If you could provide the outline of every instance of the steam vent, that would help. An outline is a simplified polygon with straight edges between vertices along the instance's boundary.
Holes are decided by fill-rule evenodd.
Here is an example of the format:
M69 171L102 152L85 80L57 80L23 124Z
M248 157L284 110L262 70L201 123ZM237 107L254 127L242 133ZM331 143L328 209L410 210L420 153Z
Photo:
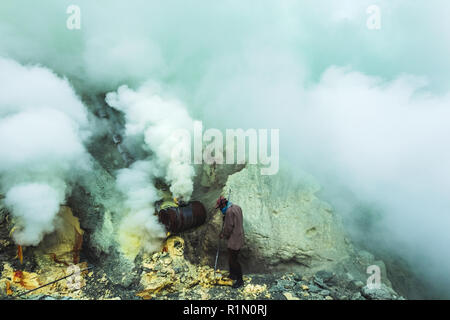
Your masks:
M374 1L352 0L242 1L88 0L62 1L0 0L0 300L136 300L147 305L153 302L194 306L194 299L240 305L245 300L264 300L260 306L271 306L271 300L385 300L450 299L450 231L450 1Z

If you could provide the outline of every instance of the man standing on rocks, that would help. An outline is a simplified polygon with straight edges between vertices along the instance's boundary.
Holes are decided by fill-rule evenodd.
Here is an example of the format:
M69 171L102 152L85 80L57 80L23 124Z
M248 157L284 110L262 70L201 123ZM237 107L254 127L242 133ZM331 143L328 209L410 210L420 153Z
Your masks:
M228 256L230 275L230 279L236 280L232 288L239 288L244 284L242 276L242 270L238 260L239 251L244 244L243 213L241 209L238 205L233 204L224 197L220 196L216 203L216 208L220 208L220 209L224 216L224 226L219 238L227 239Z

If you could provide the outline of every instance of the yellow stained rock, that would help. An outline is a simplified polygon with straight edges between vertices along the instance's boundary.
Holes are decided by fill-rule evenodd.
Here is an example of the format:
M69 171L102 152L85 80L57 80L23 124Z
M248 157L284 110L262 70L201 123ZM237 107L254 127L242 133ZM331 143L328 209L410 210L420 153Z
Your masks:
M79 220L73 214L70 208L66 206L61 206L56 221L56 230L52 233L46 236L44 239L34 251L36 261L39 267L36 272L30 272L23 270L15 270L8 263L4 263L0 281L6 281L6 290L8 295L16 295L39 287L72 274L78 267L80 271L87 268L87 263L79 263L79 255L81 248L83 237L83 231L80 227ZM55 296L66 296L74 298L81 298L83 294L78 288L85 287L85 282L84 277L87 272L83 272L79 275L75 275L51 284L30 293L31 295L40 294L45 294ZM23 255L22 250L25 249L18 245L17 256L21 261Z
M166 240L164 245L163 247L163 251L167 251L170 255L175 256L183 256L184 252L184 245L185 245L184 241L185 240L180 237L176 236L172 236Z
M201 294L201 300L209 300L210 298L210 296L207 292L203 291L199 294Z
M11 296L14 292L18 290L22 291L34 289L40 286L41 284L38 274L19 270L14 270L10 264L6 263L3 266L2 279L10 279L5 281L6 285L6 293Z
M13 293L11 289L11 286L9 281L7 279L6 282L6 294L8 295L12 295Z
M3 266L2 279L11 279L11 281L7 281L6 284L7 294L10 295L22 293L39 287L43 285L64 277L73 273L66 267L54 266L41 273L28 272L19 270L14 270L10 264L6 263ZM74 280L79 281L80 288L85 286L83 271L77 280L76 276L72 279L68 278L36 290L31 294L42 294L62 296L67 296L75 298L80 298L82 294L81 290L75 290L70 285ZM81 263L77 265L81 271L87 267L87 263Z
M79 263L79 254L81 250L83 239L83 235L84 231L80 228L79 220L73 214L70 208L66 206L61 206L58 216L56 231L45 237L36 250L36 256L38 264L44 269L55 262L67 266Z
M141 279L141 283L145 288L144 292L145 291L148 293L155 293L159 291L165 287L171 284L171 279L167 277L158 277L157 274L152 272L153 273L148 273L143 275Z
M5 247L9 245L11 243L7 240L0 240L0 245L1 247Z
M20 286L27 290L35 289L41 285L38 275L35 273L31 273L24 271L23 271L18 270L13 272L12 283L18 286Z
M228 278L220 278L217 280L217 284L219 285L228 286L232 286L233 284L233 280L232 280Z
M10 230L9 235L9 237L12 237L13 234L17 228L17 226L15 226Z
M299 298L295 296L290 292L284 292L283 294L286 298L288 300L300 300Z
M249 298L253 299L256 298L264 293L265 293L266 297L268 295L267 290L267 285L248 284L242 289L242 293L245 298Z
M306 285L301 285L302 290L309 290L309 287Z
M192 264L184 258L184 241L182 238L173 236L167 240L163 247L163 252L158 252L151 255L147 254L143 255L142 265L144 270L141 276L140 284L144 289L136 294L145 299L151 299L158 293L183 292L195 286L199 289L202 296L204 291L216 285L229 286L233 284L232 280L226 277L224 271L218 270L214 274L214 269L208 266L200 266Z

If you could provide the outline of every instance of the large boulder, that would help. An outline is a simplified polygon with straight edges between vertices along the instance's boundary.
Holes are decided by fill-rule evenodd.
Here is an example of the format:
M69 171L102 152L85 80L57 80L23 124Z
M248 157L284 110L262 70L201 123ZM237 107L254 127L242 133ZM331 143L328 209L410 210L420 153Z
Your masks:
M54 262L66 265L78 264L80 261L80 254L82 247L84 231L80 227L79 220L73 214L71 208L62 205L57 217L56 225L56 229L53 233L49 234L44 238L34 252L38 263L45 257Z
M215 198L221 194L227 196L231 189L231 201L242 208L244 217L245 245L242 251L242 261L245 269L251 271L265 271L275 268L279 269L296 267L306 269L312 272L318 268L325 268L348 258L352 251L352 247L349 243L339 218L335 215L331 206L325 202L320 200L316 195L320 188L311 177L305 175L301 180L300 184L282 173L272 176L261 176L258 166L249 165L241 170L228 176L226 183L221 185L218 189L211 188L202 195L202 200L209 213L209 220L206 226L198 230L192 235L186 235L187 243L198 242L191 251L196 257L203 256L203 260L199 259L203 263L214 263L215 253L218 243L218 237L222 224L221 214L214 210ZM222 240L221 249L220 266L226 264L225 256L226 244Z
M387 286L381 283L379 287L374 287L364 286L361 291L362 295L367 299L372 300L400 300L404 299L404 298L398 295L392 288Z
M329 264L341 260L349 255L349 246L346 241L346 235L337 216L333 212L332 207L315 196L320 187L306 175L302 184L296 184L281 173L274 176L261 176L258 166L248 166L248 167L230 176L224 189L224 195L230 189L232 193L231 201L242 208L244 215L244 224L246 243L245 251L248 257L263 265L272 266L284 264L289 265L293 263L313 269L318 266L322 268Z

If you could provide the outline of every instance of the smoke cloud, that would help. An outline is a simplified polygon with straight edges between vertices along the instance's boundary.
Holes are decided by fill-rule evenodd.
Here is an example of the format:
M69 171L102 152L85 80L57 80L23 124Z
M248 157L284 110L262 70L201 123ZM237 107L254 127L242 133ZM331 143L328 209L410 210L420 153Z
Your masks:
M145 84L138 91L134 91L125 86L120 87L117 92L107 93L106 102L112 107L124 112L126 120L125 132L128 137L144 136L145 143L142 147L148 151L152 152L152 165L161 171L165 180L168 184L174 197L188 201L193 191L193 182L194 170L190 163L190 151L190 147L180 133L185 129L190 133L193 129L193 121L187 112L186 107L176 100L162 97L155 92L155 85Z
M126 86L122 86L115 92L111 92L106 95L106 102L112 107L124 113L126 122L125 127L125 141L143 141L141 147L148 155L147 159L135 163L128 168L119 170L117 176L117 186L126 197L125 206L129 211L124 216L119 228L119 240L122 249L129 257L133 258L138 254L140 249L151 252L158 248L161 240L165 235L163 227L157 220L155 213L154 203L159 200L161 195L155 187L155 180L159 178L164 180L170 188L172 195L179 200L188 201L193 191L193 184L194 170L190 162L190 140L186 141L185 136L179 134L184 129L192 132L193 122L188 114L185 106L179 101L161 96L159 87L153 83L146 83L135 92Z
M22 229L14 234L14 239L18 244L27 245L34 245L39 243L44 234L53 232L55 228L53 224L56 214L59 210L60 203L64 200L64 193L51 187L46 184L28 183L30 184L18 185L13 187L7 192L6 197L5 204L12 209L13 214L15 218L19 219L19 227Z
M120 169L117 176L117 187L125 196L125 202L124 206L129 210L123 214L118 233L118 239L124 254L132 259L138 254L141 249L148 252L152 252L158 249L161 241L165 236L164 228L159 224L155 215L154 203L158 200L160 196L157 190L154 186L155 168L150 161L137 161L128 168Z
M450 94L436 95L429 92L427 79L403 75L390 81L341 68L331 68L323 74L320 82L305 93L305 108L299 121L301 131L298 142L298 151L307 150L308 156L298 160L324 183L325 193L347 221L349 229L358 240L377 248L384 248L406 258L422 279L430 280L435 285L444 281L446 270L442 266L450 263L445 252L450 239L446 230L450 224L449 210L450 152L444 146L449 143L450 129L448 125L450 100ZM361 228L362 224L370 228Z
M170 161L165 134L179 127L189 127L192 117L213 128L280 128L281 165L292 165L290 171L294 175L298 166L314 174L319 180L329 201L348 218L348 227L357 238L370 238L374 245L379 242L408 260L419 274L442 287L448 294L450 285L444 276L450 267L446 246L450 240L445 229L450 225L448 132L450 79L450 35L449 2L444 0L416 1L377 1L381 14L381 30L367 29L367 9L374 1L358 0L334 1L261 1L257 4L239 1L172 1L156 2L135 0L132 5L123 1L77 1L82 13L81 29L68 31L65 27L65 11L72 1L60 1L44 6L24 1L6 1L0 3L0 54L24 63L39 63L70 79L79 94L100 94L109 92L107 103L125 113L127 136L143 135L149 158L145 160L150 174L139 188L126 187L127 176L133 177L134 166L118 174L118 183L130 201L129 208L143 213L134 221L152 221L149 204L135 204L135 195L146 190L149 203L152 198L151 180L158 175L170 183L175 194L187 197L190 193L191 170L187 167ZM64 98L64 103L74 101L72 92L67 98L57 90L51 90L50 99ZM374 222L359 206L362 202L379 214ZM25 95L7 90L0 98L27 99ZM355 222L362 220L371 224L370 232L360 232ZM13 71L2 72L0 76L7 85ZM154 85L149 85L149 80L164 88L164 94ZM10 102L1 104L5 111L12 106ZM76 112L69 119L78 119Z
M12 236L17 243L23 245L37 245L42 239L44 235L53 231L55 219L60 205L64 202L66 193L70 188L69 184L82 172L89 170L89 159L82 142L89 137L87 114L83 106L66 80L61 79L45 68L33 66L29 67L22 66L12 60L0 58L0 149L2 153L0 160L0 184L2 192L6 195L5 203L11 211L14 218L16 228Z

